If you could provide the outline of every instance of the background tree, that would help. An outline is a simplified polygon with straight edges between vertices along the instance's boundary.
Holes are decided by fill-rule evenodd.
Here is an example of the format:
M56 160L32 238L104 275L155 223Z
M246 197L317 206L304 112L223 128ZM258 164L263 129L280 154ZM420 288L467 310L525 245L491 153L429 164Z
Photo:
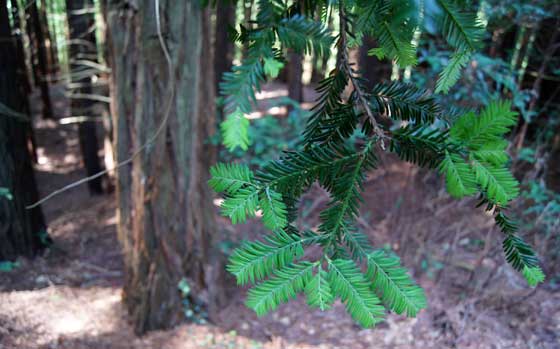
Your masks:
M81 152L87 176L91 176L103 170L99 156L99 144L97 134L97 122L92 119L93 108L92 93L92 80L91 65L97 61L97 48L95 34L94 5L92 0L67 0L66 5L70 40L68 45L69 51L71 85L71 109L73 117L86 116L78 124L79 137ZM91 194L103 194L102 177L97 177L87 183Z
M0 187L3 193L0 197L0 260L13 260L20 255L33 256L46 246L47 240L45 221L40 207L28 210L24 207L38 200L38 193L32 163L32 159L28 146L30 122L24 84L14 84L21 76L18 72L18 65L17 60L21 59L16 46L17 38L12 35L6 0L0 0L0 105L2 112L0 112Z
M28 15L27 18L27 24L28 34L30 38L35 85L40 88L42 103L42 114L44 119L53 119L52 105L49 90L48 73L49 75L48 56L48 51L46 45L46 39L37 5L37 1L32 1L25 7Z
M210 241L214 233L212 207L207 186L207 166L212 157L207 155L211 148L206 142L213 128L214 83L209 33L209 21L203 19L204 13L198 1L157 1L143 0L136 8L129 6L127 1L113 1L108 4L108 34L112 53L110 59L112 69L113 113L115 117L115 150L117 162L125 161L135 152L136 156L132 162L121 167L117 172L118 224L119 238L123 247L125 262L124 300L131 316L137 333L168 327L177 323L183 316L183 300L178 288L181 280L189 286L188 302L193 306L205 306L210 302L208 288L220 291L220 285L209 281L208 260L211 249ZM160 4L158 13L154 4Z

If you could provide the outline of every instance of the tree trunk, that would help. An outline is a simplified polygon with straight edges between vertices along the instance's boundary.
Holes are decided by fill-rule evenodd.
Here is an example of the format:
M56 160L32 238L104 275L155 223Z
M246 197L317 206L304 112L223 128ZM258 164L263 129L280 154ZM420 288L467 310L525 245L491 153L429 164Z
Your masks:
M7 189L11 195L11 200L6 196L0 197L0 260L13 260L20 255L33 256L46 245L46 228L42 212L40 207L28 210L24 207L38 200L38 195L30 153L28 148L29 124L29 118L21 120L12 116L1 115L0 120L0 187ZM0 0L0 102L16 112L25 113L27 100L23 90L23 84L14 84L18 79L17 65L18 53L15 43L17 39L11 35L6 0Z
M132 7L128 1L111 1L108 5L108 34L111 51L112 87L116 161L126 161L135 151L149 143L130 163L117 170L118 232L125 258L125 281L123 297L137 333L173 326L183 318L183 299L177 285L184 279L189 286L188 304L202 306L212 304L222 286L215 284L216 273L208 265L214 225L212 200L207 187L209 161L213 152L207 140L214 128L214 83L208 23L208 14L201 9L198 0L182 1L160 0L161 34L169 51L170 69L159 39L154 1L142 0Z
M367 80L366 85L368 88L372 88L377 83L389 80L391 77L391 72L392 68L390 60L380 61L374 56L368 56L368 50L378 47L374 39L370 37L364 37L363 42L359 49L359 69L361 72L363 77Z
M26 115L30 115L30 110L28 101L28 97L31 92L31 86L29 80L23 40L22 36L23 30L21 25L18 0L11 0L11 6L13 25L12 36L15 40L14 44L16 48L17 77L18 85L22 97L24 101L21 106L21 112ZM27 122L26 126L31 147L31 153L34 164L37 162L36 143L32 125L32 122Z
M43 105L42 112L44 119L53 119L52 106L49 92L48 75L48 63L47 50L45 44L45 37L41 23L36 1L31 1L27 7L29 15L27 21L31 25L27 28L31 29L31 42L33 52L35 52L34 58L36 61L33 68L35 72L35 84L40 88Z
M228 38L228 30L229 26L235 27L235 15L236 5L229 3L221 3L217 5L216 12L215 50L215 56L214 60L216 94L219 95L219 82L221 81L223 73L231 70L234 52L234 43Z
M81 62L97 55L95 33L92 29L94 25L93 6L93 0L67 0L66 5L70 36L69 56L72 87L71 104L72 116L92 115L92 100L87 96L92 94L92 87L91 76L85 76L76 78L76 74L88 68ZM96 121L80 121L78 125L78 129L81 152L87 176L91 176L101 171L102 167L99 156L99 144L97 136ZM88 187L91 194L103 194L102 177L98 177L88 182Z
M57 64L58 64L53 46L53 42L50 30L47 14L47 5L46 0L42 0L40 8L40 22L42 30L44 34L45 40L45 46L47 53L47 59L48 73L53 74L56 70Z
M288 54L287 78L288 88L288 97L293 100L301 103L303 100L303 86L302 82L303 66L303 57L301 54L290 52Z

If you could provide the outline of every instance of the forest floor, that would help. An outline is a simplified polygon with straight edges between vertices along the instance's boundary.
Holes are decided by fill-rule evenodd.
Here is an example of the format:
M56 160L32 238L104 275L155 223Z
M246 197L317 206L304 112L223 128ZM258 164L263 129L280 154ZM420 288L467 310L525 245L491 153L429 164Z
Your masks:
M376 246L389 246L403 257L403 263L411 268L415 278L427 293L429 307L413 319L392 315L374 329L365 330L356 326L339 303L326 312L308 310L302 298L281 306L278 311L259 319L243 305L245 290L233 288L228 303L213 324L186 323L170 330L153 332L140 338L134 335L121 302L121 289L123 281L122 260L117 238L114 198L112 194L90 197L85 186L67 192L45 203L43 207L55 245L34 260L20 259L16 270L0 272L0 349L25 348L64 349L101 348L149 348L172 349L201 348L338 348L350 349L373 348L529 348L560 349L560 289L552 284L530 290L521 278L504 263L500 245L501 238L490 217L475 207L475 200L454 201L446 195L440 178L388 157L382 157L378 169L369 176L365 188L365 200L359 225ZM38 181L42 195L82 177L76 126L41 121L37 123L37 139L39 147ZM317 223L318 213L328 200L327 194L315 186L302 200L305 221L312 227ZM232 235L232 243L265 232L257 222L231 227L225 219L219 218L220 228Z

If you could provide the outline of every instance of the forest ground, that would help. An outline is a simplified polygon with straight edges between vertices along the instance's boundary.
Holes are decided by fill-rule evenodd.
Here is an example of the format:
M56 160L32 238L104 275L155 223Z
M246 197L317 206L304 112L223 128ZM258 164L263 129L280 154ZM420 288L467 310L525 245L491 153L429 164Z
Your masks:
M121 255L116 236L114 195L90 197L85 186L66 192L43 205L55 245L35 260L19 259L20 266L12 271L0 273L0 349L25 348L63 348L70 349L93 348L153 348L170 349L203 348L456 348L560 348L560 289L550 284L530 290L521 278L503 262L499 232L493 228L493 220L480 209L474 209L475 200L453 201L446 195L440 177L420 170L387 156L382 156L378 169L368 176L359 228L378 246L389 246L402 257L405 265L412 268L415 279L426 289L429 305L415 320L393 315L374 329L365 330L356 326L338 302L331 311L309 311L301 298L280 307L278 311L259 319L243 305L245 291L231 286L229 302L213 324L184 324L170 330L153 332L140 338L133 334L120 300L123 280ZM39 150L38 180L42 196L82 176L76 125L58 125L54 122L38 121L36 130ZM318 213L328 200L327 194L315 186L302 200L304 220L312 227L318 222ZM226 219L219 218L219 228L231 238L231 243L261 234L265 231L257 222L231 227ZM61 116L67 111L62 90L55 89L57 109ZM273 86L273 90L282 92L282 86Z

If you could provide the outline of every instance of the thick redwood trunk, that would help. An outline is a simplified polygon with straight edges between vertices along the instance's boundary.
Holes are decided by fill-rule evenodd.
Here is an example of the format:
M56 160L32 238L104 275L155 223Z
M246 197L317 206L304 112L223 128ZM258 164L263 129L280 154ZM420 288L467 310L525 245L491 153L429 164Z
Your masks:
M27 8L29 16L27 20L30 25L28 25L28 30L31 29L30 40L34 54L34 62L33 66L35 77L35 84L40 88L42 103L43 103L42 114L44 119L53 119L51 98L49 93L48 72L48 54L45 43L45 35L41 23L39 12L37 6L36 1L32 1Z
M40 206L29 211L24 207L38 200L38 193L30 153L28 147L29 127L29 118L21 120L12 116L0 115L0 187L7 189L11 195L11 200L6 196L0 196L0 260L12 260L20 255L33 256L45 246L47 237L45 223ZM6 0L0 0L0 103L17 112L25 114L28 109L26 97L23 84L13 83L18 81L17 63L18 53L16 45L17 39L11 35L8 16Z
M123 247L125 262L125 282L123 296L137 333L172 326L183 318L183 300L177 285L184 279L190 287L189 304L208 305L218 296L207 287L210 283L215 291L221 288L212 281L215 276L208 264L213 228L213 208L207 186L208 164L212 157L211 147L207 141L214 126L214 83L210 45L208 15L201 9L198 1L160 0L161 31L171 59L171 74L159 39L154 2L150 0L139 1L136 8L123 1L111 1L108 5L108 29L111 51L112 85L115 151L118 162L128 159L135 150L149 143L145 150L137 155L132 164L121 167L117 172L118 234Z
M72 74L71 85L71 108L73 116L92 115L92 102L88 96L92 94L91 76L75 77L77 73L88 68L82 62L96 56L96 41L95 36L93 10L94 6L92 0L67 0L67 16L69 25L70 37L69 51L70 69ZM82 157L87 176L92 176L102 170L101 161L99 155L99 144L97 136L97 126L95 121L83 121L78 123L79 138ZM102 181L102 176L88 182L88 187L91 194L103 194Z

